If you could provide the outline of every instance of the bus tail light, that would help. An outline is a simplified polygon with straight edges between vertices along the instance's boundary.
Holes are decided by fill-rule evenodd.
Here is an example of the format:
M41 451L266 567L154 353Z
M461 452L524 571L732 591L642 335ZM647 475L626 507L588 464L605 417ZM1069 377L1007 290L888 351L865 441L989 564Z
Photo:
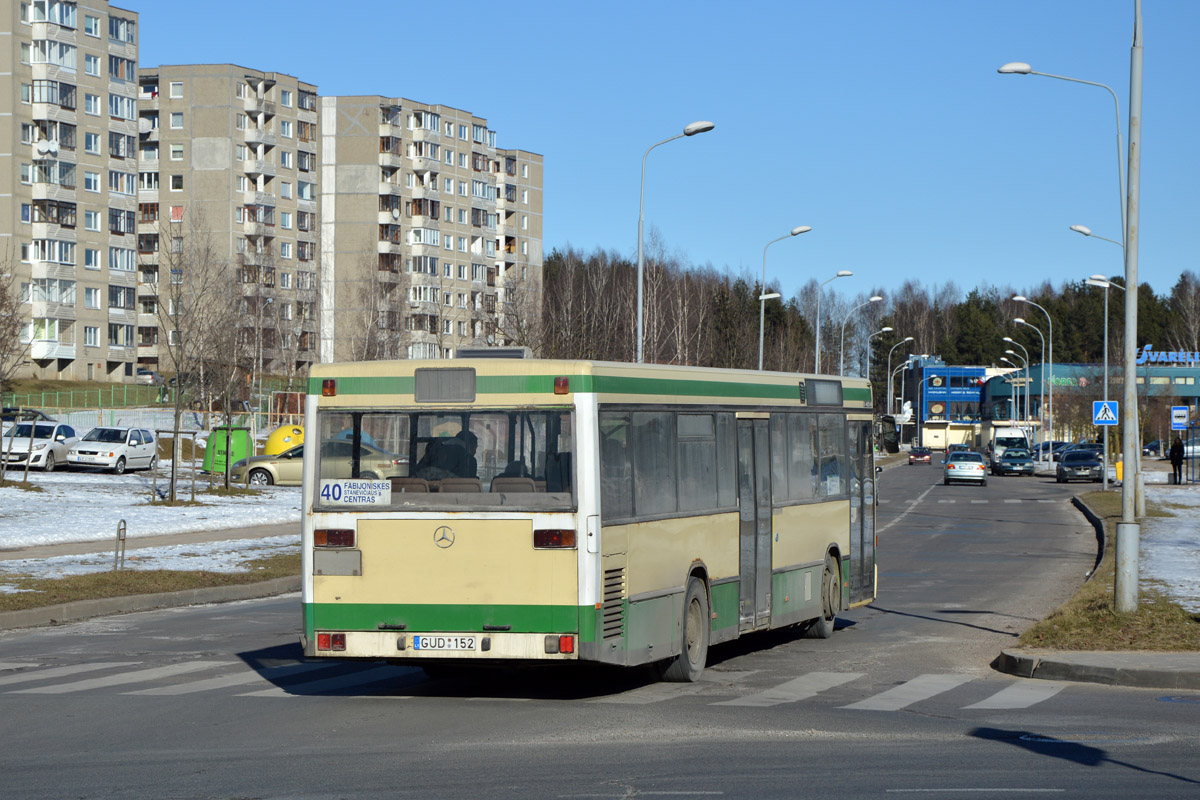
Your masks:
M545 636L545 652L548 654L573 654L575 651L575 642L574 635L554 635L553 634Z
M322 396L329 397L336 396L337 392L336 387L336 379L323 379L322 384Z
M572 529L539 529L534 531L533 542L535 548L574 548L576 544L576 532Z
M554 382L554 394L558 395L567 394L569 393L569 381L568 377L555 377Z
M355 531L351 529L316 529L314 532L314 547L355 547Z
M317 633L317 649L328 651L345 651L346 647L346 635L343 633Z

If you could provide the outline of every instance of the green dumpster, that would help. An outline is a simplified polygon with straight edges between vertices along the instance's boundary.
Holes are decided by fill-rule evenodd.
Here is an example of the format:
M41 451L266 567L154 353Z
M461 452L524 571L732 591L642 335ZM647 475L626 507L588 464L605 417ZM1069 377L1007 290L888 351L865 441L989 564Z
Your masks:
M226 460L231 454L233 462L250 457L250 437L249 428L236 426L231 427L221 426L213 429L208 437L203 464L203 472L224 474L226 467Z

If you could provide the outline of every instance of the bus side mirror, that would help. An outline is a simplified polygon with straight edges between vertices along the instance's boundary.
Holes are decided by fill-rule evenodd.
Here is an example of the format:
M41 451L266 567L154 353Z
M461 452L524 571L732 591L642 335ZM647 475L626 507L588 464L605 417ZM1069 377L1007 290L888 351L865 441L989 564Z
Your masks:
M875 469L875 474L877 475L883 472L883 467L881 466L876 466Z

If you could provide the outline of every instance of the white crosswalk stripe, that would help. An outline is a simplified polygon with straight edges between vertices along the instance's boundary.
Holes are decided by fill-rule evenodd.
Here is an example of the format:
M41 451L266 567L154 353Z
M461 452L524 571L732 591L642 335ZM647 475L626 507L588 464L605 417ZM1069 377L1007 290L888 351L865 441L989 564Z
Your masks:
M278 687L236 695L242 697L286 697L298 694L307 695L353 687L382 680L388 677L397 675L397 669L393 667L378 667L346 675L342 675L293 685L286 688Z
M1029 680L1011 684L985 700L964 707L964 709L1024 709L1048 699L1054 696L1064 688L1066 684L1049 681Z
M228 666L235 662L203 661L194 661L130 672L64 684L26 689L13 692L13 694L35 693L40 694L61 694L155 680L217 667Z
M0 677L0 685L6 685L44 680L49 680L76 674L110 668L132 666L136 666L142 662L96 662L36 670Z
M20 662L0 662L0 670L27 668L40 666L38 663Z
M187 694L264 682L306 672L330 667L328 663L305 663L285 666L267 668L260 671L248 670L204 680L128 692L123 693L129 695L166 696Z
M863 677L863 673L836 673L814 672L786 682L780 685L755 694L713 704L715 705L766 707L795 702L810 698L821 692Z
M950 690L971 680L971 676L961 675L949 675L925 674L877 695L843 707L843 708L856 710L895 711Z

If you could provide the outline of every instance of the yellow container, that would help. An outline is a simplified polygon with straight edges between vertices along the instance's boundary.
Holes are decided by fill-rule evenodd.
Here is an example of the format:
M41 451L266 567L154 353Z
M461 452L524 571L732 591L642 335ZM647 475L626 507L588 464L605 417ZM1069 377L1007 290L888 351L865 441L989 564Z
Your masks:
M1116 477L1117 481L1123 481L1123 461L1117 461L1115 465Z
M268 436L264 449L264 455L276 455L303 443L304 439L304 432L302 426L292 425L284 425L274 431Z

